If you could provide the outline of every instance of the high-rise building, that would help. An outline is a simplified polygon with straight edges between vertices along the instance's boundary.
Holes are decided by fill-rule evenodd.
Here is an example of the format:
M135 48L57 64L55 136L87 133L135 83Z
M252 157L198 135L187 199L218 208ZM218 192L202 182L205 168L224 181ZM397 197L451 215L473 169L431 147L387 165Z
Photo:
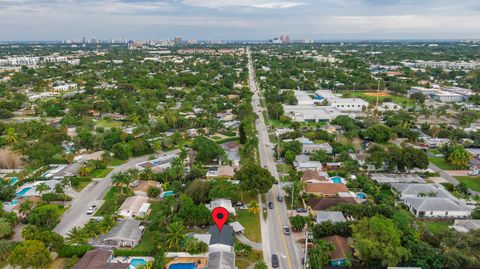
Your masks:
M177 44L181 44L182 42L182 38L180 36L176 36L174 39L174 43Z

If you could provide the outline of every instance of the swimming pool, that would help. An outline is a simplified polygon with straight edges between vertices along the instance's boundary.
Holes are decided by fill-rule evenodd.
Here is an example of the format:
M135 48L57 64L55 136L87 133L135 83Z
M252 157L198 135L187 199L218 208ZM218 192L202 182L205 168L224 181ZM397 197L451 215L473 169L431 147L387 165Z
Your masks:
M14 185L17 181L18 183L18 177L13 177L11 178L10 179L10 185Z
M175 264L171 264L169 267L169 269L194 269L196 268L194 263L177 263Z
M146 261L143 259L137 258L130 260L131 266L133 266L133 268L137 268L141 266L145 266L146 265Z
M366 194L362 193L357 193L356 195L358 199L366 199Z
M331 179L333 183L337 183L338 184L342 183L342 181L343 181L341 177L332 177Z
M175 194L174 193L173 191L166 191L161 194L161 198L164 198Z
M32 187L28 187L24 188L20 191L15 194L20 197L25 195Z

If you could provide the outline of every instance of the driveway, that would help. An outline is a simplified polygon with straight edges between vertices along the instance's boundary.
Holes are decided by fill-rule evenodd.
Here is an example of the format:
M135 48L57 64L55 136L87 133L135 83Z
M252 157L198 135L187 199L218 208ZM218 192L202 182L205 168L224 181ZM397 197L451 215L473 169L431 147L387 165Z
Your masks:
M148 160L151 155L146 155L140 157L129 159L127 163L116 167L102 180L98 182L93 182L80 192L79 192L71 203L71 207L67 211L62 217L59 224L55 228L53 231L63 236L64 236L74 227L82 227L90 220L93 215L87 215L86 212L89 207L94 204L100 207L103 203L103 198L110 188L112 184L112 175L134 168L137 163L140 163ZM160 153L159 156L162 156L181 152L180 149L168 152Z

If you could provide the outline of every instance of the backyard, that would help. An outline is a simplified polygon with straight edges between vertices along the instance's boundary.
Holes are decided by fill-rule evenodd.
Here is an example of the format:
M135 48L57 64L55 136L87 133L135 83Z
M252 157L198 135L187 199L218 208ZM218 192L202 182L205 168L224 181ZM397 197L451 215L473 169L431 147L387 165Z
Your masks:
M469 188L474 191L480 192L480 176L458 176L454 178L463 183Z
M261 233L260 228L259 215L253 213L246 210L240 210L237 212L238 220L242 225L245 229L244 235L246 237L252 241L257 242L261 242Z
M449 230L449 226L452 225L448 222L438 221L419 221L419 225L425 227L433 234L443 233Z

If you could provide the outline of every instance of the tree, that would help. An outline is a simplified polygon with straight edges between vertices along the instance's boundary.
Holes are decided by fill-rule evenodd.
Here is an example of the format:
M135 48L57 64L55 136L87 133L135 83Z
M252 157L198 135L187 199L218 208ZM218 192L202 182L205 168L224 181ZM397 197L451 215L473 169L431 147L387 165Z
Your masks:
M85 243L88 239L89 238L85 235L85 231L79 227L75 226L76 227L71 228L69 232L66 235L66 240L68 243L75 244L81 244Z
M250 191L254 193L266 193L270 189L272 185L275 181L275 179L270 173L267 169L262 168L258 165L253 163L249 163L245 165L235 174L234 179L239 181L240 188L245 191Z
M402 154L403 162L409 173L411 169L416 168L424 169L428 168L429 162L428 157L424 151L420 149L416 149L411 147L407 147L402 149Z
M20 204L19 208L19 212L23 218L27 218L30 213L31 213L33 206L33 202L29 199L26 200Z
M233 200L238 200L240 196L239 197L238 190L238 186L234 184L229 180L221 179L217 179L219 180L212 181L210 184L209 198L212 199L223 198Z
M185 192L189 197L191 197L196 204L205 203L209 198L210 184L208 181L204 181L200 179L195 179L197 180L192 181L189 185Z
M6 130L6 136L5 140L7 144L12 144L18 141L18 136L15 129L11 127Z
M290 222L292 226L295 231L301 231L304 229L305 225L307 222L307 218L303 216L299 215L297 215L295 216L290 218Z
M375 124L366 129L365 136L369 138L371 141L379 143L384 143L388 142L391 138L393 132L392 131L388 126L381 124Z
M130 183L130 179L128 176L128 175L122 173L118 173L112 176L112 183L118 188L120 188L121 192L122 196L124 187L128 185Z
M401 238L402 234L395 225L393 221L382 216L375 216L371 218L364 218L352 225L352 235L354 239L354 247L356 251L356 256L367 266L395 266L408 257L408 250L401 246Z
M0 239L5 237L6 236L11 234L13 229L12 230L12 225L4 219L0 219Z
M182 223L180 222L173 222L168 225L166 229L166 243L169 249L169 250L174 251L178 250L181 243L185 238L185 229Z
M332 161L332 157L324 151L322 150L318 150L313 153L311 157L312 160L318 161L322 163L324 163Z
M324 268L325 265L327 265L330 259L329 255L333 251L335 251L335 247L330 242L322 241L324 240L320 240L316 242L315 247L308 252L308 259L310 267L310 268L315 269L320 269Z
M4 239L0 240L0 259L3 261L5 261L8 256L15 245L15 243L8 240L2 240Z
M160 195L161 189L156 187L149 187L147 190L147 194L149 198L156 198Z
M215 142L203 136L199 136L193 140L192 147L197 153L195 160L201 163L205 164L212 163L216 159L223 157L225 153L222 147L221 147Z
M52 260L50 253L45 246L43 242L36 240L26 240L15 247L8 258L8 263L13 266L18 266L22 268L22 269L31 267L36 268L45 268L49 265Z
M35 191L39 193L40 194L42 194L44 192L51 190L51 189L47 184L42 182L43 183L38 184L35 188Z
M447 162L451 164L454 168L463 168L468 167L469 163L469 162L472 157L471 153L465 150L463 146L459 145L455 145L446 149L447 153L445 156L447 161Z
M410 98L416 101L417 103L422 104L425 102L426 98L424 94L417 92L412 94L411 93Z
M120 160L128 160L130 155L129 148L127 144L123 143L118 143L114 145L111 150L115 157L116 158Z
M58 222L60 217L61 213L57 205L52 204L48 204L46 205L38 206L33 209L28 218L28 223L35 225L42 229L51 228Z
M191 237L187 237L185 241L185 251L192 255L197 254L205 253L208 252L208 245L205 243L195 238Z
M263 261L259 261L255 264L254 269L268 269L268 265Z
M83 230L86 237L89 238L93 238L97 239L100 231L99 228L99 224L97 221L91 220L87 223L86 223L82 230Z

